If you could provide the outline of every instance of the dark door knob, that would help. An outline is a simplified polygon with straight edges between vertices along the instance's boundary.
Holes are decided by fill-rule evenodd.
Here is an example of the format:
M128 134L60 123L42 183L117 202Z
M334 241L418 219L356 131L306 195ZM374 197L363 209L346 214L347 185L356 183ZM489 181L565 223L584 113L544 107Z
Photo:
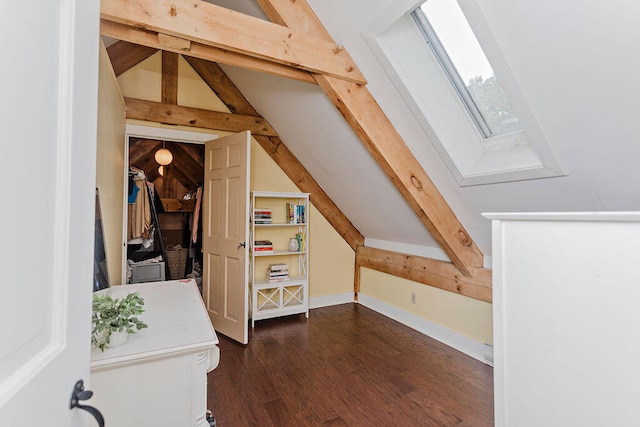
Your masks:
M238 249L247 247L245 246L245 242L242 242L241 244L240 242L237 248Z
M89 412L96 420L99 426L100 427L104 427L105 425L104 418L98 409L88 405L83 405L78 402L92 398L93 392L89 390L85 390L84 387L83 380L81 379L76 382L74 387L70 401L70 409L77 408Z

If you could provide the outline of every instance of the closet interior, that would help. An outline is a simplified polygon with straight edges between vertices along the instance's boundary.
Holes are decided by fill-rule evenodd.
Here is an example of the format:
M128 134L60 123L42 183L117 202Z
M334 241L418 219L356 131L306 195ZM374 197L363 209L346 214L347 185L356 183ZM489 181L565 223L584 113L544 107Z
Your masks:
M130 137L129 142L128 202L127 211L127 283L135 283L192 278L201 286L202 257L201 216L204 174L204 145Z

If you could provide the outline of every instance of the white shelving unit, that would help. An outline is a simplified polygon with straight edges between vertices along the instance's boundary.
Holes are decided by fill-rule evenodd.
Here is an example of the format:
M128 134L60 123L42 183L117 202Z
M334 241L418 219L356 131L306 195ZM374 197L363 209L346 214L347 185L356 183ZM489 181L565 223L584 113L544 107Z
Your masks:
M309 244L309 193L275 192L253 191L251 195L250 254L249 284L251 291L251 309L252 327L256 326L254 321L281 316L304 313L308 319L308 276L309 266L308 262ZM268 265L277 263L288 265L289 280L271 284L267 278ZM293 223L288 222L286 203L291 203L302 206L305 218ZM271 223L267 224L255 223L255 209L271 209ZM255 240L270 240L273 244L273 251L255 251ZM302 233L302 247L295 251L288 251L289 240L295 237L296 233Z

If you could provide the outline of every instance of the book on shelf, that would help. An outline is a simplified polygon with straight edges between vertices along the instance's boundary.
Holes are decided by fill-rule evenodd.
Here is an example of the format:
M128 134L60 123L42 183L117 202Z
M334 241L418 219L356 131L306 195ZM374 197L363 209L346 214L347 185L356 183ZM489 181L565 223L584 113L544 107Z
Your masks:
M288 281L289 279L288 265L284 263L274 263L269 265L266 271L266 280L270 283Z
M268 277L266 278L275 278L284 277L288 277L288 272L267 272L266 276Z
M255 242L254 240L253 250L254 252L267 253L273 253L273 243L269 240L256 240Z
M275 263L273 264L269 264L268 269L268 271L274 272L277 271L288 271L288 265L284 263Z
M298 243L298 247L300 252L302 252L306 251L306 247L305 242L306 241L304 232L297 232L295 236Z
M286 202L286 208L287 222L291 224L301 224L305 223L305 205L298 205L292 202Z
M271 209L261 208L255 208L254 211L253 219L255 224L271 224L272 222L272 214Z

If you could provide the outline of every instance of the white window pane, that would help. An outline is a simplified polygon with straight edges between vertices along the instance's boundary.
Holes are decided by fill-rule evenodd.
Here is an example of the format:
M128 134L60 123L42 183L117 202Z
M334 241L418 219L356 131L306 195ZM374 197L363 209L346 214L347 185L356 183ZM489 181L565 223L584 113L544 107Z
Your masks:
M448 60L440 60L446 72L450 74L454 86L458 80L463 87L458 87L458 91L466 91L471 99L461 94L463 101L472 116L479 113L480 117L474 117L482 133L487 137L494 136L517 131L522 129L517 116L513 110L502 88L497 81L492 68L480 46L457 2L453 0L429 0L420 7L435 36L433 40L428 40L434 50L435 54L440 56L445 55ZM427 30L425 34L428 39L431 31ZM441 46L441 50L437 49L436 44ZM448 63L453 69L448 70Z

